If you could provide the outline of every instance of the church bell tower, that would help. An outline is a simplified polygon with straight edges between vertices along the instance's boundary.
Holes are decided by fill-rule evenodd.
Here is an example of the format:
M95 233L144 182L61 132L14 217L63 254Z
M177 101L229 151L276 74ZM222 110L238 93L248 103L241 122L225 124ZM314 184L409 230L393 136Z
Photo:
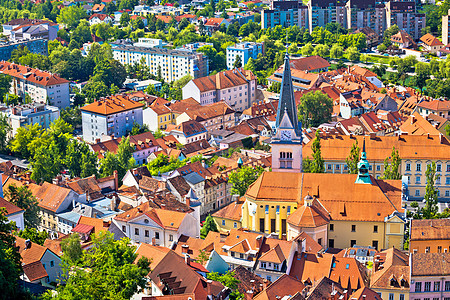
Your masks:
M272 171L277 172L302 172L302 140L301 125L298 120L297 108L295 102L294 93L291 74L289 57L287 49L284 61L284 70L282 80L279 100L275 127L276 132L272 138L271 146L272 148Z

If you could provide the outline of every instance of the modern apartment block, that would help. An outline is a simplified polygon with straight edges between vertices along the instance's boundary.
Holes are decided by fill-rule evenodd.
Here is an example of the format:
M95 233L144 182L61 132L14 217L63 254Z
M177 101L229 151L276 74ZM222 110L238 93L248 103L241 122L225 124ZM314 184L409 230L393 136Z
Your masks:
M414 1L390 1L385 4L386 22L386 29L394 25L398 26L400 30L404 30L416 40L422 35L421 31L426 25L426 19L425 14L421 14L416 12L416 5Z
M129 45L113 45L112 50L114 59L118 60L121 64L132 64L139 63L143 58L150 69L151 73L155 75L161 74L165 81L171 82L179 79L186 75L190 75L194 78L203 77L209 75L209 70L208 59L204 54L182 49L178 49L174 50L156 47L145 47L127 44Z
M34 102L46 103L49 105L55 106L61 109L70 106L69 81L55 74L45 71L4 61L0 61L0 73L7 74L13 78L11 86L10 92L24 98L28 94Z
M297 1L273 1L270 6L271 10L263 10L261 17L261 24L262 28L272 28L278 25L282 25L283 27L287 27L296 25L301 28L308 28L309 25L308 20L308 7L302 5Z
M48 40L43 38L35 38L31 39L24 40L4 41L0 41L0 60L9 60L11 57L12 51L20 47L27 47L30 51L30 52L46 56L48 55Z
M308 2L308 7L309 27L310 33L316 27L325 27L329 23L337 23L341 24L345 29L346 25L346 19L347 17L345 11L345 2L337 0L312 0Z
M18 128L23 127L30 125L38 124L44 129L49 128L51 123L58 119L60 116L60 111L57 107L53 106L45 105L44 103L40 103L32 102L34 103L18 105L8 108L2 112L7 118L10 125L11 126L10 137L14 137L17 132Z
M448 14L442 17L442 43L443 41L444 45L448 45L450 42L450 25L449 18L450 14L450 10L449 8Z
M3 35L7 36L11 40L17 40L39 38L44 38L48 40L53 40L57 38L57 33L59 29L59 25L53 22L47 20L33 19L22 18L12 20L2 25L3 29Z
M264 43L246 42L241 42L243 43L236 44L232 46L227 47L226 51L227 61L227 68L232 69L235 62L237 56L240 56L242 65L243 68L250 58L257 59L258 54L264 54Z
M376 28L376 22L377 18L376 9L376 4L375 0L350 0L346 3L347 23L346 29L347 28L356 30L360 28L367 27L371 28L375 30Z
M143 124L143 110L144 104L130 99L128 97L121 95L115 95L104 99L100 99L81 108L82 116L82 121L83 139L88 142L98 142L98 139L104 140L106 136L113 137L121 137L131 132L134 122L142 126Z

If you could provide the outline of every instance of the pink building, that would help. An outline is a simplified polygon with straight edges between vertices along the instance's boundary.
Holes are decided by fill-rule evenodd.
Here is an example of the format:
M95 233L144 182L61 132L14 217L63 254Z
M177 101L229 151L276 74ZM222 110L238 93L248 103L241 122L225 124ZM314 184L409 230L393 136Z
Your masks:
M450 253L446 252L447 253L416 253L410 255L411 276L410 295L410 300L416 300L437 299L450 300Z

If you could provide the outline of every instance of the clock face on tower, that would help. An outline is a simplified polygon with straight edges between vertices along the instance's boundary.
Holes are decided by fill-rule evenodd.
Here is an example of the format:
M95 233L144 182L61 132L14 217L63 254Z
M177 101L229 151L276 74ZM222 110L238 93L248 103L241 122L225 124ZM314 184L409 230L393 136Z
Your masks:
M283 141L287 141L291 140L291 131L286 130L282 130L280 134L280 139Z

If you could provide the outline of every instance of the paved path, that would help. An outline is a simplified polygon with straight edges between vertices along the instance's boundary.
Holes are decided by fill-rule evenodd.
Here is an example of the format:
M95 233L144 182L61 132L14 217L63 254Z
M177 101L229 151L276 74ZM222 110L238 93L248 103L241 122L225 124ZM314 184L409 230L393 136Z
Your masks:
M27 160L18 158L16 157L3 154L0 154L0 163L8 161L10 161L15 165L19 166L23 168L29 168L29 163Z

